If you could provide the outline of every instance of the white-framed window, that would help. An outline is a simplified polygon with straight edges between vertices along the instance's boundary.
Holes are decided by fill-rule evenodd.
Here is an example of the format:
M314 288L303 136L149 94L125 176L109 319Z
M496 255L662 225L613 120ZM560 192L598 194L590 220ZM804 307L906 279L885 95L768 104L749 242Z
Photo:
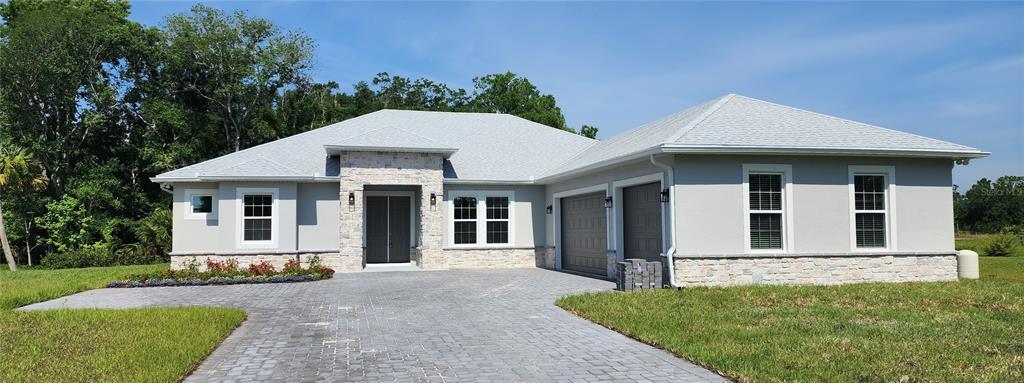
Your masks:
M743 164L744 221L745 249L749 252L783 252L792 251L792 183L791 179L792 169L791 165L760 164Z
M244 247L270 247L277 243L278 232L277 228L278 220L278 190L274 188L259 189L253 188L238 188L238 243Z
M185 197L188 204L185 213L185 219L202 220L216 220L218 211L217 191L214 189L185 189Z
M510 198L506 196L488 196L485 200L486 218L485 216L486 226L486 244L509 244L509 216Z
M851 200L851 243L854 251L888 250L894 248L894 238L893 234L894 220L890 212L893 200L892 191L894 184L894 168L890 166L851 166L849 174Z
M457 246L506 246L511 244L512 238L513 205L514 196L512 191L487 191L455 191L449 192L450 218L449 231L450 245Z

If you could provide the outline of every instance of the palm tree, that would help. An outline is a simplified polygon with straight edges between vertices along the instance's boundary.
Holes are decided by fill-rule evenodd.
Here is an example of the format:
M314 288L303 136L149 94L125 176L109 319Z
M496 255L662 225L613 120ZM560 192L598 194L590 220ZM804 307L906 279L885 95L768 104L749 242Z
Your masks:
M19 149L9 146L2 146L0 150L0 191L5 191L9 188L15 188L20 191L37 190L45 186L46 178L42 172L37 172L39 167L31 156L23 149ZM15 272L17 268L13 254L10 247L3 218L3 210L2 203L0 203L0 242L10 270Z

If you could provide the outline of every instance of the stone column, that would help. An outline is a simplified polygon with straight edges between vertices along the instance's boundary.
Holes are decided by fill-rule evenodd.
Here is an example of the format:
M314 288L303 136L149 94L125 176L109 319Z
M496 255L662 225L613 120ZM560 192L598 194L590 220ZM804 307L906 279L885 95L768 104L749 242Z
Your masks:
M342 175L339 193L340 204L339 211L340 241L339 245L340 271L346 272L361 271L365 264L363 244L363 185L348 177ZM354 204L349 204L349 192L354 193Z
M443 233L445 229L443 217L443 188L441 174L436 175L431 174L421 179L420 223L419 240L420 266L425 269L442 269L448 267L448 261L443 248ZM431 206L430 201L431 192L435 194L436 206Z

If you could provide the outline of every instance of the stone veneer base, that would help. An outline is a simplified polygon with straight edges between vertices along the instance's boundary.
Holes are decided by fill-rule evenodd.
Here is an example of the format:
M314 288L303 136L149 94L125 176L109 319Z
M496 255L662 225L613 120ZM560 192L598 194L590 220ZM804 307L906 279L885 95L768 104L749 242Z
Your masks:
M881 255L849 256L731 257L675 258L674 280L680 287L708 286L722 286L752 284L807 284L826 285L873 282L952 281L958 280L956 255L947 254L932 255Z
M535 248L487 249L443 249L440 254L443 260L434 258L434 262L424 262L420 249L412 249L411 262L417 266L425 269L496 268L512 268L545 267L548 263L549 248L543 247ZM310 256L317 255L321 258L322 264L335 270L360 271L363 265L356 266L349 264L350 258L343 257L337 252L318 252L312 253L301 252L297 253L254 254L212 254L178 255L171 256L171 269L184 269L193 256L198 262L201 270L205 270L207 259L219 262L234 259L238 261L240 268L246 268L251 264L267 261L275 267L280 269L289 260L299 257L301 264L307 265ZM554 269L553 257L548 268Z
M198 261L200 271L206 271L206 259L218 262L222 262L231 259L237 260L240 268L247 268L252 264L266 261L278 269L281 269L287 261L294 259L298 257L301 265L307 266L310 258L315 255L320 257L322 265L337 270L342 267L342 259L337 252L330 253L326 252L299 252L295 253L259 254L212 254L178 255L171 256L171 262L170 269L175 270L185 269L188 263L194 258Z

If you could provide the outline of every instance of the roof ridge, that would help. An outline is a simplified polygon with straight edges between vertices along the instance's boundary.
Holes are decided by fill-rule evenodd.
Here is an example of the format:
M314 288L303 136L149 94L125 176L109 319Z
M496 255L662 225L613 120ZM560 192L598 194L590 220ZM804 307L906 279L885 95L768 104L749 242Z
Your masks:
M718 111L724 105L733 99L737 95L734 93L730 93L721 97L707 110L678 131L670 137L664 142L662 144L674 142L680 139L706 120L709 117Z
M928 137L913 133L892 129L845 118L817 112L801 108L777 103L756 98L743 95L735 95L743 98L783 108L806 113L830 119L862 126L866 127L879 129L900 134L903 134L927 140L939 142L958 146L971 149L978 150L977 148L967 146L951 142Z
M364 137L380 131L387 130L399 131L406 134L410 135L439 146L439 148L444 147L442 142L422 135L394 125L388 125L345 137L338 140L339 143L343 143L344 141L360 137Z

